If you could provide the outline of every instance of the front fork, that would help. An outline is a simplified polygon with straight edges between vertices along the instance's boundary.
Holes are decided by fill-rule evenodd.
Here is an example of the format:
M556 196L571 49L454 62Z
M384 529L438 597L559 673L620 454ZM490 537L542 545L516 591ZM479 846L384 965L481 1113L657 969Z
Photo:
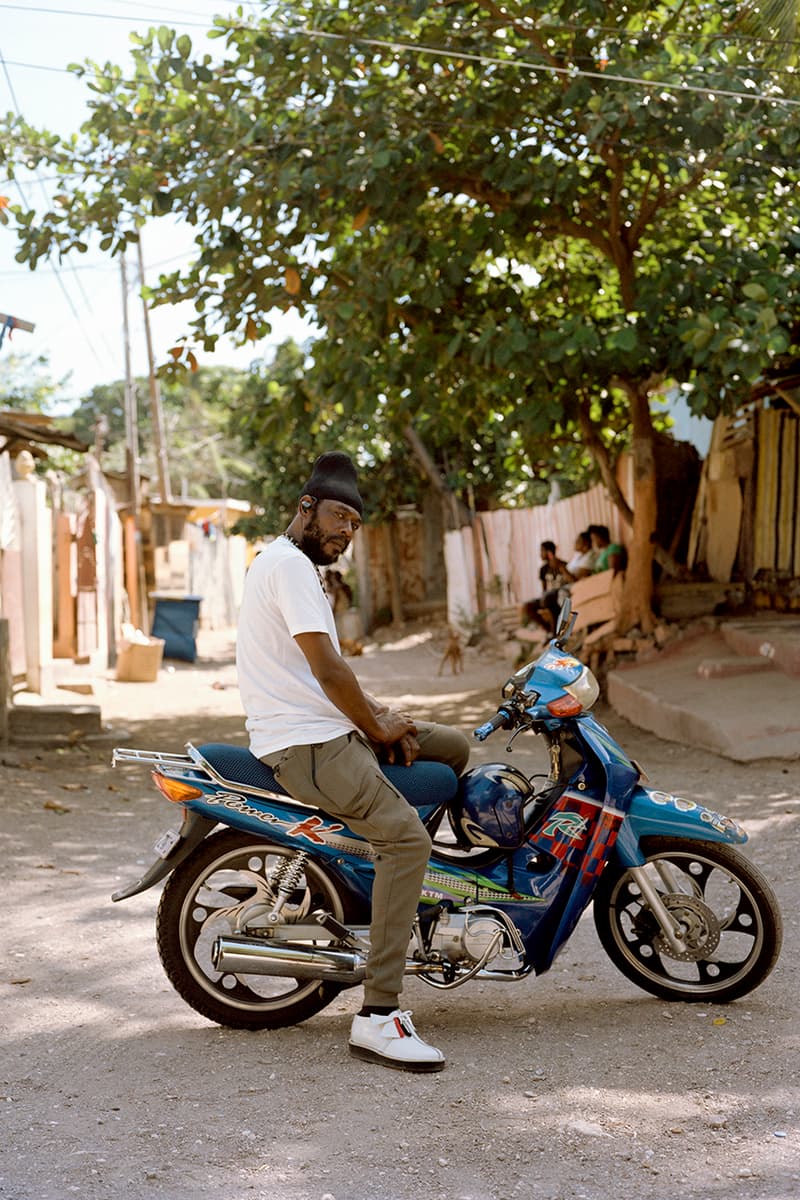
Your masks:
M659 925L664 937L672 951L677 955L683 954L685 948L684 940L685 931L681 923L671 914L664 904L659 893L648 876L646 867L628 867L628 873L638 886L642 896Z

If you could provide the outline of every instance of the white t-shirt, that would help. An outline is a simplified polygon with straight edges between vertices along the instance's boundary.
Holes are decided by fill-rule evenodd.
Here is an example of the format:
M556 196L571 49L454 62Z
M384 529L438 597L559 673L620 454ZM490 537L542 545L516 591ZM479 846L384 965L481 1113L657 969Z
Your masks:
M580 553L576 552L572 558L567 564L567 569L573 576L580 570L584 570L588 572L592 572L597 556L597 552L593 550Z
M237 645L237 664L239 687L250 737L250 750L258 757L290 746L325 742L357 728L329 699L316 679L294 638L297 633L326 632L338 653L339 644L332 610L315 569L308 557L284 537L279 537L255 558L246 577L238 622Z

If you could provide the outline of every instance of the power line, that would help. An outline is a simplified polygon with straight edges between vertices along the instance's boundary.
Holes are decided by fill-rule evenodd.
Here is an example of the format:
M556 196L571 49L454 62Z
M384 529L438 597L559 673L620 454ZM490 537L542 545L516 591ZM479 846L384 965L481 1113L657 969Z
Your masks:
M72 314L77 321L98 365L103 366L95 346L89 338L84 327L83 322L69 293L59 270L56 264L50 260L49 265ZM22 117L21 111L7 66L1 50L0 51L0 63L9 91L14 109L18 117ZM94 315L89 301L80 279L76 276L76 282L87 310L90 314ZM18 180L14 179L15 185L26 208L30 210L31 206ZM108 354L113 362L114 356L101 330L100 335ZM50 205L50 198L43 183L39 179L39 185L45 198L45 202ZM34 172L34 178L38 177Z
M23 62L7 59L6 64L11 67L45 71L55 73L71 76L77 80L78 77L66 67L59 67L43 64Z
M24 4L5 3L0 3L0 9L21 11L52 15L99 19L130 22L136 18L131 14L119 14L80 10L69 10ZM209 29L207 21L180 20L174 23L184 27Z
M800 71L790 67L785 68L765 66L757 64L724 64L724 70L729 73L747 78L753 71L773 76L778 75L785 76L800 81ZM7 59L7 65L15 68L37 70L70 76L80 83L80 77L73 71L65 67ZM704 90L718 94L738 95L739 93L721 93L710 84ZM110 79L115 77L99 70L96 75L102 78ZM624 77L628 82L645 82L636 77ZM698 73L702 75L707 69L703 66L697 66ZM159 61L158 56L150 54L149 60L153 62ZM783 97L776 97L773 102L778 103L786 102ZM614 78L604 70L602 74L603 78ZM749 99L754 98L750 92L741 94ZM457 57L466 57L459 50ZM497 60L505 63L511 60Z
M631 30L621 26L592 23L587 25L565 22L555 22L542 25L525 25L523 20L510 18L505 24L498 19L487 18L478 29L493 25L497 27L514 29L518 32L535 32L543 37L560 32L581 32L591 36L596 33L609 34L621 39L634 41L642 38L663 37L663 28L653 29L645 27L639 30ZM145 9L162 14L168 12L177 14L181 17L203 17L200 11L161 5L141 3L136 0L106 0L118 7L126 6L135 9L135 14L116 14L78 9L65 9L17 3L9 3L4 0L0 5L0 9L16 10L54 15L84 17L124 21L135 20L138 13ZM800 45L800 38L783 39L772 36L762 36L731 31L721 31L698 35L705 41L737 41L773 46ZM237 6L258 10L264 8L260 0L238 0ZM182 19L175 23L209 29L207 21L187 21ZM451 29L451 33L469 35L474 31L468 27ZM347 38L347 35L339 35L322 31L315 31L325 36ZM287 32L313 32L307 28L286 29ZM668 36L678 41L679 35L672 31ZM272 27L271 32L280 32L280 27ZM226 17L223 12L215 16Z
M700 86L688 84L644 79L640 77L623 75L601 70L590 71L572 66L560 67L550 64L542 64L519 58L510 59L427 45L341 34L305 27L272 32L295 36L302 33L325 40L333 40L380 49L399 50L420 54L430 54L440 57L479 62L485 65L508 67L540 73L577 78L589 78L635 85L654 90L663 90L703 94L707 96L722 96L772 104L784 104L794 107L800 107L800 101L753 91L747 92L718 88L711 85Z
M118 270L116 260L109 264L97 263L80 263L75 265L74 270L79 271L96 272L102 274L117 274ZM149 266L153 269L183 261L187 258L188 254L179 254L154 262ZM20 268L18 269L0 270L0 277L13 277L30 276L33 272L28 268Z
M639 30L618 26L598 24L584 25L561 22L540 26L527 26L527 32L536 32L545 37L552 32L581 32L591 36L596 33L609 34L619 39L634 41L656 38L663 41L664 35L663 28L643 28ZM762 36L731 31L720 31L702 34L695 40L753 43L779 47L793 45L800 45L800 38L783 39L772 36ZM510 25L519 31L526 32L526 27L519 22L512 19ZM485 24L494 24L501 28L508 28L509 24L489 19ZM672 30L666 35L672 40L680 43L680 35ZM690 44L691 39L685 38L683 44Z
M800 101L755 90L745 91L717 87L712 84L701 85L645 79L639 76L623 75L605 70L590 70L572 65L562 67L547 63L535 63L527 59L502 57L439 46L385 39L368 38L357 34L340 34L311 27L291 27L240 25L231 20L231 29L257 29L282 37L304 35L314 39L338 41L353 45L423 54L474 62L489 66L505 67L572 78L587 78L632 85L653 90L661 90L742 99L757 103L782 104L791 107L800 107ZM0 9L13 9L97 19L130 20L129 16L80 10L65 10L0 3ZM208 29L207 22L175 22L182 26ZM770 69L754 66L758 70Z

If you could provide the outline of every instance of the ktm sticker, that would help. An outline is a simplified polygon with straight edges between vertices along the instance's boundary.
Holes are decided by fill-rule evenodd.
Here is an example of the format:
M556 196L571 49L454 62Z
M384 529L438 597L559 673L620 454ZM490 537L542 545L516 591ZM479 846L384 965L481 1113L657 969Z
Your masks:
M325 838L319 834L321 829L326 832L336 832L343 829L344 825L340 823L332 823L327 826L321 817L313 816L288 828L286 832L288 837L306 838L312 843L325 845Z

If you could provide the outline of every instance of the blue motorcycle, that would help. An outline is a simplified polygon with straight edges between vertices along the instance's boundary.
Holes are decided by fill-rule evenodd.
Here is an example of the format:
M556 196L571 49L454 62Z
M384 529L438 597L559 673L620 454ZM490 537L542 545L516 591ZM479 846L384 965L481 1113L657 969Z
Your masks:
M591 901L599 941L619 970L642 989L666 1000L719 1003L745 996L768 976L780 954L781 920L774 893L760 872L735 849L748 836L733 820L688 799L646 786L641 771L590 712L600 690L591 671L565 650L575 620L566 601L556 635L536 661L517 671L505 684L497 713L474 733L479 741L502 729L514 740L523 731L543 738L549 752L549 776L532 778L502 761L479 766L458 777L442 763L384 767L387 775L419 813L435 842L408 948L406 973L443 992L475 980L510 982L547 971ZM149 764L158 790L182 810L182 824L158 839L155 862L140 880L112 896L124 900L166 879L157 913L157 945L166 974L181 997L204 1017L228 1027L256 1030L296 1024L322 1010L342 990L363 980L368 949L373 854L370 845L330 816L293 800L249 750L227 744L187 745L185 755L117 748L113 762Z

